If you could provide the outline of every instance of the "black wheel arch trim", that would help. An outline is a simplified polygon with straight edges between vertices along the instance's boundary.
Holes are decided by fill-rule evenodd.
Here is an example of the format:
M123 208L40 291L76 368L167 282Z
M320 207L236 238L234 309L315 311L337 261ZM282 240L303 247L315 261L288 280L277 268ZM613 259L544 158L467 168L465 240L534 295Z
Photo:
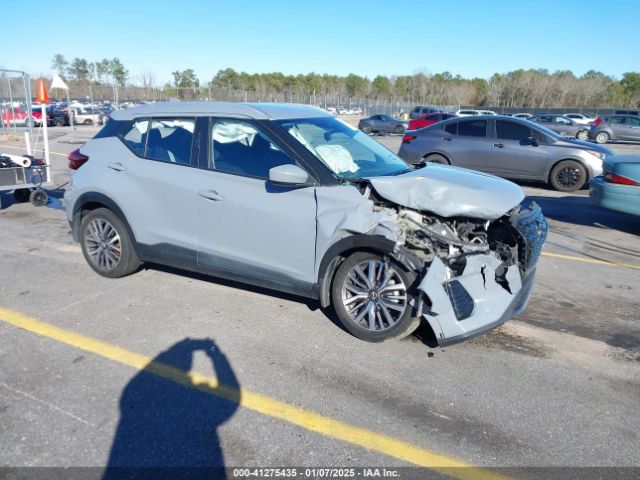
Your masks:
M132 230L125 215L117 203L107 196L101 193L95 192L83 193L74 203L73 212L73 220L71 225L73 240L79 243L80 239L80 227L82 219L82 213L87 205L101 205L114 213L123 223L132 242L137 254L139 249Z
M396 248L396 243L381 235L373 235L359 234L343 238L335 243L327 249L320 263L318 274L318 298L322 307L325 308L330 305L330 300L331 284L335 273L342 260L349 254L359 251L370 251L382 254L387 254L403 266L408 270L421 271L423 263L418 257L403 249Z

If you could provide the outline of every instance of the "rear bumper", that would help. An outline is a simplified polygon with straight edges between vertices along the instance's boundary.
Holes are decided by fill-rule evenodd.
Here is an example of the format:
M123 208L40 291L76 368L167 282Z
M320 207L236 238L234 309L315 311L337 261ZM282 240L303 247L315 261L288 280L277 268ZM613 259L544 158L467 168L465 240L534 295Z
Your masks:
M635 186L614 184L605 180L603 176L597 176L590 181L590 197L593 203L602 207L622 212L636 215L640 215L640 187Z

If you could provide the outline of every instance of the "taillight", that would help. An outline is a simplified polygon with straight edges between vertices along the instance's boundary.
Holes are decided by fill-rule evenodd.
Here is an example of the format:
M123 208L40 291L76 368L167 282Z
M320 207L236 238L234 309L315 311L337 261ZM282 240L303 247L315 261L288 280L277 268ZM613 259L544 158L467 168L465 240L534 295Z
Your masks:
M69 169L76 170L89 160L89 157L81 153L78 148L70 153L68 157L69 163Z
M593 123L594 126L598 126L603 123L604 119L602 118L597 118Z
M402 143L408 143L412 140L418 137L414 136L415 135L404 135L402 141Z
M636 186L640 186L640 183L637 182L626 177L610 173L607 173L605 176L609 181L613 183L627 185Z

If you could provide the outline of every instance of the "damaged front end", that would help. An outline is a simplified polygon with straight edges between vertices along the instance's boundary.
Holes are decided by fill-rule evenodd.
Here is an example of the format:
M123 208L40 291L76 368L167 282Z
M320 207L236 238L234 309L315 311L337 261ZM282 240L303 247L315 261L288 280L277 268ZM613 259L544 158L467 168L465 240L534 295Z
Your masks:
M447 245L441 235L429 237L433 240L425 259L425 272L417 287L421 294L416 308L418 314L427 320L436 334L440 345L450 344L478 335L503 323L524 310L531 292L535 276L535 267L547 234L547 225L539 206L533 204L527 208L518 206L496 221L450 220L439 219L435 222L425 214L426 221L445 227L440 231L451 236L454 231L458 237ZM413 240L417 234L420 238L420 245L426 244L424 236L432 233L433 227L407 233L406 247L415 250L416 244Z
M418 294L414 301L415 315L425 319L434 331L439 345L448 345L476 336L498 326L524 310L533 287L536 264L547 234L547 224L539 206L533 203L526 207L518 205L500 217L493 219L477 219L460 216L446 217L393 204L372 192L370 197L374 202L374 210L383 210L393 216L403 235L397 243L397 255L407 255L421 262L417 286Z

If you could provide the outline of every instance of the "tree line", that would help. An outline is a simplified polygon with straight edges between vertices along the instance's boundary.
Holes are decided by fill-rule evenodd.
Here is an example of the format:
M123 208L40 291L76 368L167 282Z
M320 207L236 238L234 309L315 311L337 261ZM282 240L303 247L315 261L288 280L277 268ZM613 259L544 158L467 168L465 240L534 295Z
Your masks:
M71 87L81 95L92 85L97 92L100 86L114 85L123 89L130 89L148 99L153 92L153 99L173 98L244 99L259 99L267 101L271 99L298 101L303 98L310 103L321 104L330 101L369 103L376 102L391 102L411 104L491 106L501 108L551 108L574 107L607 108L636 108L640 106L640 72L627 72L619 79L592 69L580 77L569 70L550 72L545 69L520 69L505 73L497 73L489 78L466 78L446 72L433 74L421 72L410 75L388 76L379 75L372 79L352 73L345 76L313 73L293 75L286 75L280 72L262 73L238 72L231 68L220 70L209 82L201 82L193 69L172 71L172 80L158 85L154 73L147 71L134 78L117 57L93 62L83 58L75 58L69 61L59 53L52 58L52 68L71 83Z

